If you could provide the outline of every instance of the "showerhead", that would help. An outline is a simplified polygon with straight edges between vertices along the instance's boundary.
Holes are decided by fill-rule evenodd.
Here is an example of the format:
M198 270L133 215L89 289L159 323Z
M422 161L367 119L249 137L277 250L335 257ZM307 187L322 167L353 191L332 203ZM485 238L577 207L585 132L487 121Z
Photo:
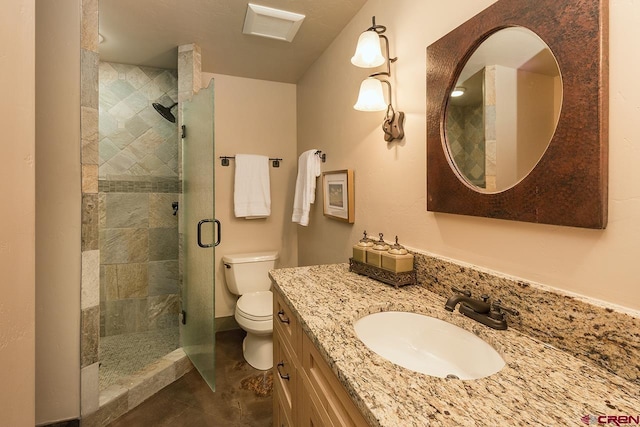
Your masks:
M166 107L161 104L157 103L152 104L154 108L162 117L171 122L173 123L177 122L175 117L171 111L178 103L177 102L170 106L171 107Z

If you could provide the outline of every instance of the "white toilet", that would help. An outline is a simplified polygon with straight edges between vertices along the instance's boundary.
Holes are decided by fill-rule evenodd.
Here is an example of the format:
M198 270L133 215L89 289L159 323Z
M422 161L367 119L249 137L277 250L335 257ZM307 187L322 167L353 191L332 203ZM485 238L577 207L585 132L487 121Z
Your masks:
M223 256L225 271L226 284L230 292L241 297L237 301L235 312L235 318L240 327L248 333L243 342L243 352L245 360L256 369L263 370L271 369L273 364L272 343L273 321L273 296L270 290L271 281L268 275L269 270L274 268L278 252L268 252L237 254Z

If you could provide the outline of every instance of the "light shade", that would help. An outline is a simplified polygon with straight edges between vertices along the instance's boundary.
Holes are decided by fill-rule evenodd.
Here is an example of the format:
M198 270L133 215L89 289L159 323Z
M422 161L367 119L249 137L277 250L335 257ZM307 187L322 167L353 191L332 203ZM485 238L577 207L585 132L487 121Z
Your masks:
M453 97L458 97L463 96L466 90L464 87L455 87L455 89L451 92L450 96Z
M353 108L360 111L383 111L387 109L388 105L385 101L381 81L371 77L364 80L361 84L358 99Z
M351 59L352 64L364 68L373 68L381 65L386 61L381 52L380 39L377 32L368 30L362 33L359 38L354 56Z

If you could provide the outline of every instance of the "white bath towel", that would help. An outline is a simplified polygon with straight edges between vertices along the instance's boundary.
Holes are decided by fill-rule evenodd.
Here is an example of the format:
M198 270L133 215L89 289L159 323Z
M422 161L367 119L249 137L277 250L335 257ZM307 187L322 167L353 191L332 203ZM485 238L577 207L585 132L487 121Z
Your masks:
M294 199L292 222L307 226L309 222L310 205L315 202L316 178L320 175L321 169L320 163L321 163L320 157L316 155L317 149L312 149L301 154L298 161L298 171Z
M243 154L236 154L235 159L234 207L234 212L236 217L247 217L252 218L269 216L271 211L269 164L269 159L267 156Z

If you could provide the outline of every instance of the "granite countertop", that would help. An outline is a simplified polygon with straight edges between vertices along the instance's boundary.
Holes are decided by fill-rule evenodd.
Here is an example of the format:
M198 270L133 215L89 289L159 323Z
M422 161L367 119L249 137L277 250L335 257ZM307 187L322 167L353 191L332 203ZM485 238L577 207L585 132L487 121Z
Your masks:
M414 285L396 288L350 272L347 264L328 265L279 269L270 272L276 290L280 292L309 336L370 424L374 426L525 425L580 425L583 416L640 416L640 392L635 384L512 329L496 331L467 318L458 312L451 313L444 310L445 300L423 286ZM356 337L353 323L364 315L382 311L406 311L424 314L441 319L471 331L493 346L505 360L506 366L496 374L477 380L442 379L415 372L394 364L372 352Z

